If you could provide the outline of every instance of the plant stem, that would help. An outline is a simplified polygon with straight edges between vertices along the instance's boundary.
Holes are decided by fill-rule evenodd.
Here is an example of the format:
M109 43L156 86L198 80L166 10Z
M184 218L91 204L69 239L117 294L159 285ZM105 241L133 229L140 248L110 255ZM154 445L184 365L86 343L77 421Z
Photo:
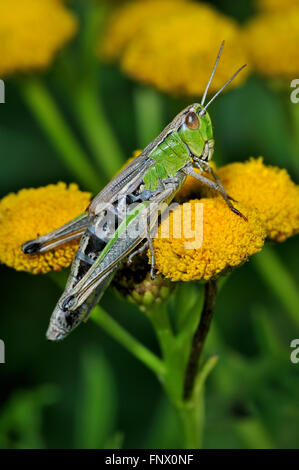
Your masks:
M203 389L197 396L196 402L192 401L184 402L182 407L178 411L179 417L180 417L183 429L184 441L184 448L189 449L200 449L202 442L202 436L204 417L204 402Z
M124 163L125 158L119 146L113 131L108 121L104 111L100 96L97 89L97 84L92 76L82 82L77 88L73 106L77 109L76 117L83 131L95 158L101 168L102 168L107 179L113 177Z
M165 375L165 365L158 357L137 340L113 319L102 307L98 305L92 311L90 318L107 333L129 351L138 359L142 362L160 378ZM48 275L62 290L66 281L65 271L61 271L60 273L56 273L50 272Z
M149 317L156 332L158 338L162 353L163 358L167 361L168 357L172 352L172 349L174 337L171 325L169 319L167 308L167 303L163 302L162 304L157 304L152 307L147 313L148 317Z
M163 109L161 97L156 90L146 87L140 87L142 86L136 88L134 97L135 101L136 121L138 140L138 144L143 150L153 139L159 135L163 128Z
M94 308L91 318L96 324L100 326L112 337L155 373L161 379L165 374L165 367L162 361L129 333L99 306Z
M273 292L284 306L289 317L293 321L297 328L299 327L299 317L298 313L299 297L298 290L296 285L278 256L270 246L265 246L262 251L253 258L253 264Z
M289 107L289 111L291 119L292 131L292 133L291 138L293 147L292 158L294 166L297 171L297 175L299 171L298 153L299 149L299 103L292 103L290 100Z
M93 167L89 162L87 157L81 148L68 125L65 121L49 92L42 82L37 78L30 77L20 83L20 91L25 101L37 119L42 128L50 139L62 162L83 185L90 190L97 193L101 187L102 183Z
M186 370L184 384L184 400L188 400L192 394L197 374L198 366L205 340L210 327L211 321L213 317L217 292L217 282L212 280L205 283L205 295L203 309L198 327L194 335Z

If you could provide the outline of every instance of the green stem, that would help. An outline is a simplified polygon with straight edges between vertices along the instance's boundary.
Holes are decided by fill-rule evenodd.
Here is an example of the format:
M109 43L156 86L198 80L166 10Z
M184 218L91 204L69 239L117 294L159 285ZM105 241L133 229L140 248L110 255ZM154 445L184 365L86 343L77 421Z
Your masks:
M146 312L151 321L157 335L162 353L163 359L167 360L170 353L172 352L173 346L174 337L171 325L169 319L167 307L167 303L163 302L162 304L158 304L154 305L151 309Z
M198 365L200 360L204 345L210 326L213 317L217 293L217 281L210 280L205 285L205 295L203 308L199 324L192 341L191 349L186 369L184 385L184 400L189 400L192 396L196 380L198 369Z
M196 449L201 447L202 441L204 422L205 415L204 398L204 387L206 379L215 366L218 360L218 356L213 356L206 360L197 376L192 396L189 401L182 401L177 410L182 423L184 438L184 446L188 449Z
M189 449L200 449L202 442L203 427L204 419L204 400L203 391L202 389L197 398L196 402L191 401L189 402L185 402L182 407L178 409L178 413L181 420L183 433L184 437L184 448Z
M262 251L253 258L253 263L260 274L273 293L280 301L285 308L289 318L293 321L297 328L299 327L299 316L298 311L299 299L299 295L297 287L292 278L279 258L270 246L265 246Z
M298 175L299 169L298 155L299 149L299 103L293 103L290 101L289 107L289 111L291 120L292 130L291 140L292 142L293 150L292 154L291 154L294 166Z
M297 154L298 156L299 144L299 103L294 103L290 102L290 112L293 124L293 136L295 143Z
M143 150L153 139L159 135L163 128L163 106L161 97L157 91L153 89L145 87L137 87L134 96L135 102L136 122L138 138L138 144Z
M89 162L87 157L81 148L68 125L65 121L57 106L46 87L44 85L40 79L31 77L20 82L20 91L25 101L37 119L42 128L50 139L60 158L63 163L84 186L93 192L97 193L101 187L102 183L93 167Z
M104 111L100 96L97 89L97 83L91 75L90 79L83 80L76 90L76 94L72 105L77 109L76 117L83 131L92 151L94 156L108 179L114 176L119 170L124 163L125 158L119 146L113 131L108 121Z
M162 378L165 374L165 367L163 363L160 359L137 340L121 326L99 306L94 308L91 318L96 324L100 326L112 337L125 348L129 351L138 359L142 362L160 378Z
M160 378L165 375L165 368L164 364L160 359L137 340L113 319L102 307L98 305L92 311L90 318L107 333L129 351L138 359L142 362ZM60 273L55 273L51 272L47 275L61 288L64 288L66 281L65 271L61 271Z

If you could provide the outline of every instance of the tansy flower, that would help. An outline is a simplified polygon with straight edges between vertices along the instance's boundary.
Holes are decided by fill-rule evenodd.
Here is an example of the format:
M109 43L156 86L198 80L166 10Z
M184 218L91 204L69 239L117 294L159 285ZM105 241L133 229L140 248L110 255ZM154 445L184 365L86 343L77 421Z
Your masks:
M229 195L235 199L241 202L248 207L257 209L259 215L265 226L268 238L273 241L280 242L293 235L299 233L299 186L293 182L285 169L264 165L262 157L255 159L251 159L244 163L233 163L220 168L217 173L225 188Z
M283 9L283 12L279 11L272 13L259 15L249 22L244 31L244 39L246 43L251 62L256 68L258 72L267 77L280 78L289 80L298 76L299 70L298 52L299 36L299 8L295 8L288 10Z
M239 204L235 205L248 219L248 223L231 211L223 200L217 197L197 200L193 200L178 207L166 218L162 222L157 235L153 242L155 251L156 266L161 274L173 281L209 280L236 267L245 261L252 255L261 250L266 234L264 227L256 211ZM188 210L192 225L200 230L202 221L202 245L194 248L187 248L186 243L193 242L192 237L185 235L183 222L186 216ZM203 216L199 223L197 204L203 204ZM161 235L169 229L169 237ZM181 237L175 236L179 228Z
M294 7L299 7L299 0L256 0L255 2L258 9L262 11L266 11L271 12L275 11L281 13L282 11L284 12L288 9L290 9Z
M100 38L100 42L98 46L100 55L109 60L114 60L119 58L124 50L131 40L138 40L138 35L144 27L158 19L167 17L168 18L184 7L179 4L186 0L137 0L139 1L130 2L117 10L112 14L108 22L104 36Z
M70 242L45 254L28 256L21 251L21 246L24 242L34 239L51 231L64 224L84 211L90 202L90 193L80 191L75 183L68 186L64 183L60 183L34 189L24 189L15 194L9 194L0 201L0 262L16 269L33 273L46 273L52 270L57 271L71 263L78 246L77 242Z
M248 61L240 37L240 29L233 20L219 13L213 8L207 5L197 3L177 1L168 15L159 10L165 2L139 2L139 10L144 12L146 20L142 22L136 21L138 28L135 34L129 35L129 39L122 42L122 49L119 48L121 64L124 71L133 78L143 83L152 85L165 92L180 95L202 95L212 70L219 47L224 38L227 43L226 51L221 58L221 63L213 80L210 89L211 94L219 89L240 65ZM113 37L123 37L122 27L127 30L130 23L128 19L123 23L121 22L123 10L119 10L118 22L114 23L114 28L107 31L104 47L107 56L107 46L113 42ZM238 76L234 82L235 86L245 80L248 70ZM150 3L155 5L155 16L148 15L147 10ZM131 22L135 25L135 18L133 14Z
M55 54L74 34L77 28L77 22L75 17L66 8L61 0L0 0L0 42L1 46L0 67L0 76L3 77L18 72L25 72L38 69L43 69L49 66L52 61Z

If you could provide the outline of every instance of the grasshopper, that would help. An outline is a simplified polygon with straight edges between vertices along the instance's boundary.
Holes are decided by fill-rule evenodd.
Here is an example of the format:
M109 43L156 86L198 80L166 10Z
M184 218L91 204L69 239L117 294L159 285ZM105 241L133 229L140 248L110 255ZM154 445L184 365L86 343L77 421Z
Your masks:
M25 243L22 248L26 254L42 253L70 240L81 238L80 244L72 264L71 271L66 287L53 312L47 334L48 339L56 341L64 338L83 320L87 319L94 305L98 302L108 286L115 272L124 260L131 262L134 256L149 248L151 255L151 276L154 276L155 259L152 241L152 235L158 219L183 184L188 174L192 176L203 183L219 192L233 212L247 220L233 205L233 199L229 197L214 171L209 164L214 148L212 124L207 109L214 100L245 66L240 67L213 97L205 104L207 93L218 64L224 44L223 40L211 75L200 103L191 104L178 114L153 142L149 144L140 155L119 173L92 201L87 211L58 229L37 239ZM210 173L213 180L202 175L202 171ZM137 225L139 230L133 230L133 236L127 234ZM109 219L114 220L114 224L109 224Z

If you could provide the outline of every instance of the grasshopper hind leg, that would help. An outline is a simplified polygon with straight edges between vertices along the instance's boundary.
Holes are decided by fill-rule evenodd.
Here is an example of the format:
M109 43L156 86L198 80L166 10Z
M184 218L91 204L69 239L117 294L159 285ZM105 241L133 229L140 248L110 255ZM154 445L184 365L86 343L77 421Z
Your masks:
M155 273L155 264L156 266L155 258L155 254L152 239L149 226L148 228L147 226L147 241L150 252L151 258L151 263L150 276L152 280L154 280L156 276Z
M89 222L89 217L87 213L82 214L61 227L51 232L36 239L25 242L22 246L22 250L24 254L32 255L42 253L48 251L61 245L72 240L80 238L87 227Z

